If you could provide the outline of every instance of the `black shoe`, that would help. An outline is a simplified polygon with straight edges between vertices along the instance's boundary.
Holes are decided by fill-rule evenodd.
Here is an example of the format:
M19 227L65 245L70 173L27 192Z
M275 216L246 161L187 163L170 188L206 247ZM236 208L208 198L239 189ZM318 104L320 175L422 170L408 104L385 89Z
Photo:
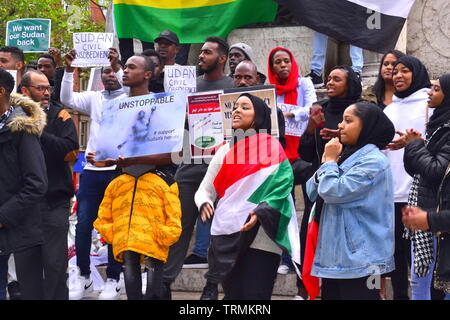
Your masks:
M172 284L164 282L163 281L161 295L161 300L172 300L171 290L170 285Z
M208 268L208 266L207 259L199 256L195 254L190 254L185 260L183 266L183 268Z
M8 291L10 300L22 300L21 297L20 286L18 281L11 281L7 286Z
M306 77L312 78L311 79L313 83L315 89L316 87L316 89L321 87L324 86L324 82L323 81L322 76L320 76L315 73L311 70L311 71Z
M201 294L200 300L218 300L218 285L214 283L208 282L207 283L203 289L202 296Z

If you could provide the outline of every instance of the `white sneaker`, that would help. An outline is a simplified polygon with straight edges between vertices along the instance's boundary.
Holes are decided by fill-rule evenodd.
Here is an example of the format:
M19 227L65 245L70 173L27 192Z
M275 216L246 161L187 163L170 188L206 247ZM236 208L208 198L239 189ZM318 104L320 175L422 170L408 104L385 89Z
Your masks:
M293 300L306 300L302 297L303 296L298 295L294 296Z
M93 292L93 281L90 277L86 278L78 273L69 281L69 300L80 300Z
M120 296L120 292L121 290L120 285L118 281L114 279L108 278L106 282L105 283L103 291L102 291L98 297L98 300L118 300Z
M278 269L277 272L278 274L282 274L284 275L289 273L289 267L287 265L281 264Z
M142 275L142 293L145 297L147 285L147 272L143 272Z

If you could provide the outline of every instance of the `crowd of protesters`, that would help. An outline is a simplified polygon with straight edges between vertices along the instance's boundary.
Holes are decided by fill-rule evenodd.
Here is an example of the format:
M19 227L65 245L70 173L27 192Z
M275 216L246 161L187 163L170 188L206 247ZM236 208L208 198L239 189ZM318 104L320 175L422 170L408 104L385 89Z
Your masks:
M98 299L114 300L120 297L120 273L124 274L125 289L128 299L171 299L171 286L184 266L207 265L206 281L200 300L218 300L219 284L224 289L225 299L270 299L280 265L297 271L298 299L308 299L309 291L300 277L308 266L308 275L321 279L321 299L385 299L385 290L368 286L371 277L391 277L394 300L409 299L408 290L411 286L411 299L443 299L450 291L450 77L447 73L432 82L421 60L396 50L389 51L382 57L377 81L373 87L374 102L362 99L361 69L343 65L333 67L325 79L321 78L322 70L312 70L309 77L302 76L293 53L288 48L276 47L268 53L268 77L258 71L251 46L244 43L229 44L219 37L207 37L198 56L197 92L270 85L275 89L277 103L299 106L291 112L278 111L278 140L271 135L271 110L264 101L250 93L241 94L233 107L232 118L233 138L217 150L210 163L195 163L185 149L180 163L173 163L171 153L96 161L96 152L103 142L98 137L105 103L112 100L164 92L164 66L174 65L181 45L175 33L165 29L155 40L154 48L120 58L119 51L111 48L109 54L110 66L101 68L102 91L73 92L75 49L64 54L53 48L38 58L37 70L25 70L24 52L14 47L0 47L0 187L0 299L80 300L93 291L90 258L92 232L94 227L108 245L107 279ZM275 240L289 235L287 229L273 234L271 227L291 214L286 208L295 204L295 186L300 186L305 206L298 236L301 261L293 262L288 251ZM86 153L87 164L81 174L78 189L74 190L70 165L77 157L79 146L75 124L65 107L90 116L90 130ZM70 202L75 194L78 204L75 242L77 271L75 281L68 282L67 237L69 229ZM304 259L311 233L307 223L313 219L318 223L317 243L311 259ZM251 164L245 162L264 143L271 146L269 160L277 166L267 167L264 157ZM301 137L285 134L285 119L308 123ZM325 83L327 98L318 102L315 88ZM196 243L193 253L188 257L189 246L196 227ZM232 158L238 152L244 152L244 163L233 163ZM16 80L4 69L18 71ZM237 198L252 195L244 204ZM190 135L184 134L185 146ZM224 74L228 62L230 73Z

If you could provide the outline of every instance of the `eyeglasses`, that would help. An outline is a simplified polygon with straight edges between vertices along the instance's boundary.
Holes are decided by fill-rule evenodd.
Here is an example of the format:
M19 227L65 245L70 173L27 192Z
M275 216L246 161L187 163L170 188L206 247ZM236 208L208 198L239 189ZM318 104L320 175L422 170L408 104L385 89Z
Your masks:
M30 87L32 87L36 89L40 92L46 92L44 91L48 90L50 94L51 93L54 91L54 87L52 86L38 86L30 85Z

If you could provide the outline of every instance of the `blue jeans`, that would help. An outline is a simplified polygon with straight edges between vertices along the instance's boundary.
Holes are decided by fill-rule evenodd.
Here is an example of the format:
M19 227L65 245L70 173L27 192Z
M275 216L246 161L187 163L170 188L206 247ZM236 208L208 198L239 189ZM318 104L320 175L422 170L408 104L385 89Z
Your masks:
M7 286L8 280L7 282L8 272L8 263L9 255L1 255L0 258L0 300L6 300L6 294Z
M196 223L196 232L195 245L193 251L194 254L201 257L205 258L207 257L207 253L210 243L210 239L211 219L209 219L205 222L202 222L201 218L199 216Z
M411 300L431 300L431 292L432 280L435 263L436 255L436 251L437 241L435 237L433 237L433 251L434 253L433 262L430 267L428 274L424 277L419 277L415 274L414 269L414 262L413 243L411 243L411 285L411 289L412 295Z
M316 74L320 76L324 67L326 55L328 36L317 32L314 32L312 47L313 55L311 61L311 70ZM361 73L363 66L364 62L363 55L363 49L350 45L350 56L352 63L352 69L356 72Z
M117 172L112 170L106 171L102 171L84 170L80 176L79 189L77 193L78 208L77 209L77 219L75 239L75 243L77 259L77 265L80 269L80 274L86 277L90 275L90 253L92 238L93 222L97 219L98 210L104 195L104 193L109 183L117 176ZM106 272L108 278L119 280L122 268L122 264L116 261L112 253L112 247L108 244L108 264Z

